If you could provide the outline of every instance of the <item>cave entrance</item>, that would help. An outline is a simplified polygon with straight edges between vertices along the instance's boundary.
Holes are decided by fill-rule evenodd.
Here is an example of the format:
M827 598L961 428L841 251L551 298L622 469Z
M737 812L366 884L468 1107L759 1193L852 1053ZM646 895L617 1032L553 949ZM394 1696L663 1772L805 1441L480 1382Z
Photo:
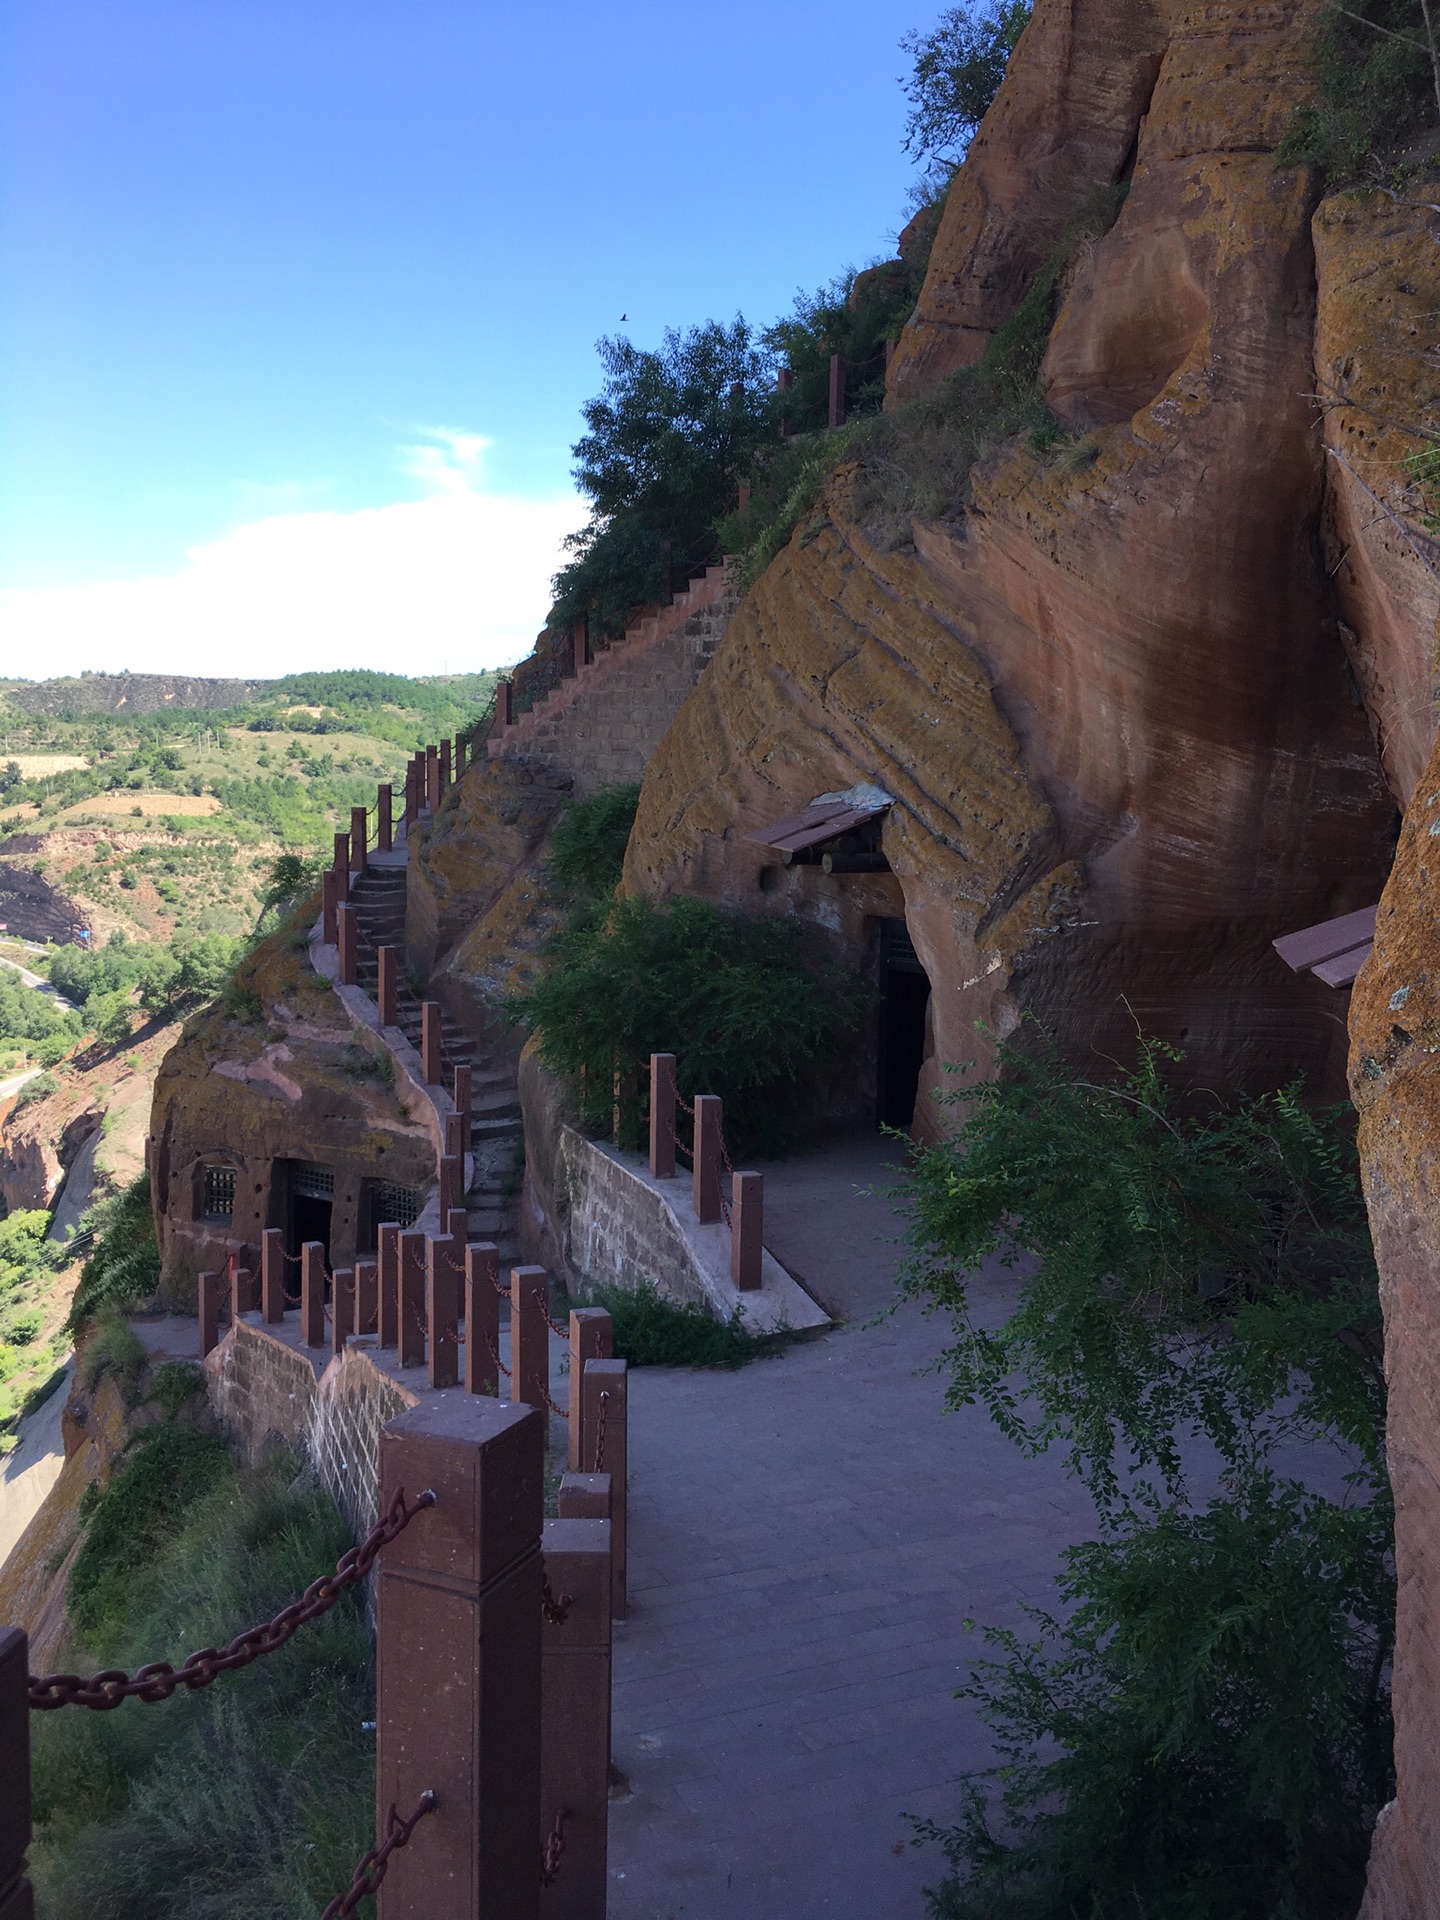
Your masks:
M916 952L903 919L889 918L879 921L879 972L880 1004L878 1026L877 1086L878 1125L906 1130L913 1122L921 1066L925 1056L927 1016L931 989L928 977Z
M330 1266L331 1229L335 1183L334 1171L311 1163L292 1162L290 1169L286 1231L286 1251L291 1257L287 1263L286 1290L288 1298L299 1299L300 1269L298 1263L302 1246L309 1240L323 1243L327 1272Z

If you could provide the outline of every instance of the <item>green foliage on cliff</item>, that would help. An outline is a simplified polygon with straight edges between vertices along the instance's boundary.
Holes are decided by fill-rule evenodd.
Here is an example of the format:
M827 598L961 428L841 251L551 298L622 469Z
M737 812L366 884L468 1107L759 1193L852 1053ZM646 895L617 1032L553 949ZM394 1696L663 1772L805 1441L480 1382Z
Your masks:
M638 785L620 785L568 803L552 832L547 851L549 870L561 886L575 894L595 900L614 891L620 880L626 850L641 793Z
M1440 133L1440 49L1432 31L1432 18L1416 0L1348 0L1347 6L1326 5L1309 44L1309 57L1315 79L1315 98L1298 109L1279 154L1282 162L1306 159L1320 162L1332 187L1384 173L1418 137Z
M82 1036L82 1023L76 1015L58 1006L52 997L27 985L8 967L0 967L0 1041L24 1041L24 1051L45 1066L54 1065L76 1046Z
M652 1051L674 1052L681 1097L715 1093L724 1100L725 1133L732 1155L782 1145L823 1068L838 1059L853 1039L866 991L856 977L818 956L795 921L741 919L695 898L656 903L636 897L577 911L549 941L540 978L511 1003L513 1014L529 1023L546 1064L578 1079L584 1122L596 1131L610 1131L615 1072L640 1074ZM627 1135L637 1130L642 1096L632 1094L625 1103Z
M78 1331L103 1307L123 1308L141 1303L153 1294L159 1280L160 1258L154 1228L149 1174L143 1173L121 1192L103 1202L97 1210L99 1235L85 1263L72 1305L69 1326Z
M911 32L902 38L901 45L913 58L912 74L902 85L911 106L904 148L917 158L949 166L960 160L999 90L1010 57L1031 15L1031 0L980 0L979 4L948 8L930 33Z
M314 1920L330 1897L348 1887L356 1860L373 1840L374 1671L360 1598L354 1590L282 1650L196 1695L179 1694L160 1707L131 1703L110 1714L59 1713L33 1716L36 1843L32 1857L42 1913L60 1920ZM111 1566L111 1599L76 1651L75 1664L126 1668L227 1642L236 1632L272 1615L333 1564L349 1542L334 1508L287 1453L276 1454L257 1475L240 1471L202 1435L167 1426L168 1440L140 1444L147 1482L156 1482L162 1446L172 1452L182 1499L156 1527L154 1502L144 1499L144 1551ZM104 1523L108 1492L90 1518L85 1553Z
M903 1285L950 1322L954 1340L943 1356L951 1405L978 1404L1027 1452L1060 1445L1098 1504L1106 1538L1065 1555L1062 1616L1034 1615L1039 1640L989 1631L1000 1658L979 1663L965 1688L1006 1754L997 1812L972 1776L959 1826L924 1830L944 1846L954 1874L933 1896L933 1911L956 1920L1060 1920L1118 1912L1315 1920L1354 1912L1374 1816L1391 1791L1387 1672L1394 1605L1377 1285L1351 1139L1343 1115L1306 1108L1292 1089L1224 1105L1196 1091L1183 1101L1173 1085L1182 1056L1147 1041L1134 1070L1102 1080L1076 1075L1043 1046L1006 1047L1000 1079L965 1091L973 1108L953 1141L917 1154L906 1184L914 1252ZM998 1328L975 1317L967 1275L995 1253L1026 1270L1017 1305ZM1335 1500L1290 1477L1299 1459L1311 1475L1349 1487Z

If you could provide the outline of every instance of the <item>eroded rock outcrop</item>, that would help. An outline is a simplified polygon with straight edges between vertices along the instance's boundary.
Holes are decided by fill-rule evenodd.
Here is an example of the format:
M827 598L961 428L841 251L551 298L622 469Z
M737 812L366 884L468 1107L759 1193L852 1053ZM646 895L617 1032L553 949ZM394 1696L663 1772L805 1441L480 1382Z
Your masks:
M350 1265L374 1228L366 1209L394 1218L391 1186L426 1192L434 1183L435 1145L431 1130L402 1096L403 1089L378 1038L353 1029L338 998L309 967L304 915L299 924L262 944L239 971L230 996L190 1020L157 1076L152 1114L152 1162L163 1258L162 1293L182 1311L193 1310L195 1274L204 1269L223 1270L229 1255L258 1272L261 1233L270 1226L286 1229L292 1239L327 1238L332 1266ZM334 1181L330 1194L301 1193L296 1173L320 1161ZM323 1219L294 1215L296 1195L328 1209ZM233 1172L233 1188L207 1186L206 1169Z

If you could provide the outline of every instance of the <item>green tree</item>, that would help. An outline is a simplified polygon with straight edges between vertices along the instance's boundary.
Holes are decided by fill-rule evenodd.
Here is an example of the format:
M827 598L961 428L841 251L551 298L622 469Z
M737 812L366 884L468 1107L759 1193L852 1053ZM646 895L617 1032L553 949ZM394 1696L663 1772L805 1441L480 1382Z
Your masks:
M899 43L914 60L911 75L902 85L911 108L907 122L905 151L946 171L958 164L1000 88L1011 55L1030 17L1032 0L981 0L946 10L930 33L911 31Z
M685 330L667 329L659 350L639 349L623 336L602 339L597 348L606 377L602 392L583 409L588 432L575 444L575 480L592 505L592 521L567 543L575 557L556 575L554 621L561 625L587 613L601 632L618 633L638 607L667 599L675 584L718 556L715 528L734 503L737 483L749 470L756 448L774 436L773 357L741 316L728 326L713 321Z
M1332 187L1386 170L1415 138L1440 122L1440 53L1436 30L1440 17L1430 0L1348 0L1344 6L1327 2L1309 44L1309 58L1315 82L1315 97L1299 106L1280 151L1281 160L1309 159L1320 162Z

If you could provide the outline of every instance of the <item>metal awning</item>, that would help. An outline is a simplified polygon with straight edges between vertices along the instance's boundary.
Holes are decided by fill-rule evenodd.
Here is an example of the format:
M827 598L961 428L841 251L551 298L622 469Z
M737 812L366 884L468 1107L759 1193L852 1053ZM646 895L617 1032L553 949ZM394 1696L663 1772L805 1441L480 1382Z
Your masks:
M794 853L837 837L875 818L893 804L893 798L881 789L867 784L838 793L822 794L801 812L783 818L746 835L746 840L783 853Z
M1372 950L1378 909L1374 905L1275 939L1272 943L1277 953L1294 971L1311 973L1332 987L1348 986L1352 983Z

